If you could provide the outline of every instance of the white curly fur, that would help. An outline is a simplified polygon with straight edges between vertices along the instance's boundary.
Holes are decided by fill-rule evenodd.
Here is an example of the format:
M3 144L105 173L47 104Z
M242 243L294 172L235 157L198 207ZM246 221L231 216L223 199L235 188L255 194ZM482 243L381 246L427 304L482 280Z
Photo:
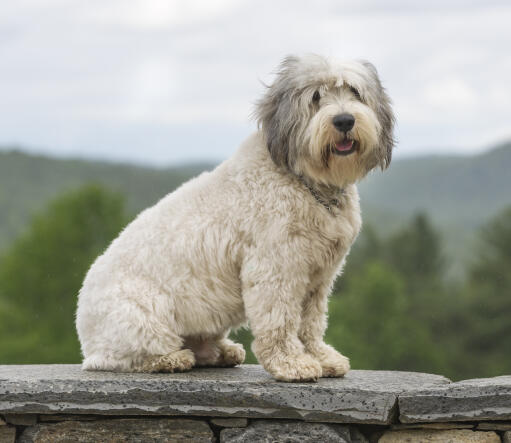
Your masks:
M378 116L381 90L375 86L373 68L358 62L336 63L317 56L285 59L276 80L258 105L256 112L261 128L244 142L235 155L216 168L189 181L142 213L128 225L91 267L80 290L76 322L84 357L83 368L89 370L168 372L186 370L198 365L232 366L243 362L245 354L243 348L226 338L230 330L248 322L255 338L252 348L259 361L275 378L286 381L314 380L322 376L341 376L349 370L349 360L323 342L328 293L361 226L358 196L354 182L386 158L390 161L389 146L380 146L385 119ZM269 126L283 123L270 107L277 109L288 99L298 127L291 146L273 146L271 155ZM340 136L331 123L332 117L341 112L352 112L357 118L350 136L360 144L358 150L348 156L333 155L330 150ZM319 196L338 197L341 204L328 210L314 196L308 187L314 188ZM280 164L274 159L275 149L284 150L289 164ZM318 105L312 105L310 101L315 89L322 93ZM289 88L288 98L283 98L281 88ZM361 90L359 101L350 86Z

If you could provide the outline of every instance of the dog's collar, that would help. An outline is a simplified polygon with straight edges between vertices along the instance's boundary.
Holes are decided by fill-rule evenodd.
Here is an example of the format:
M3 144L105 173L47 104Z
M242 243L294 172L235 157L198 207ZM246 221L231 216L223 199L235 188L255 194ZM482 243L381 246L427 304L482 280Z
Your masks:
M340 209L342 208L342 202L337 198L327 199L323 198L319 192L305 180L303 176L299 176L300 181L303 183L315 199L316 201L326 208L329 212L333 214L333 208L336 207ZM339 188L337 192L342 196L345 195L345 188Z

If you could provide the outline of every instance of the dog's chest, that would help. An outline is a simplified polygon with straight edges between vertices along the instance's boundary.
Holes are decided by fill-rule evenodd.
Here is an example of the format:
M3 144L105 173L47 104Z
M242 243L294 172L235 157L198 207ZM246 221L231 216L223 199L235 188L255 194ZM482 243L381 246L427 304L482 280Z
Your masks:
M315 233L324 252L324 256L326 261L325 265L335 265L339 263L348 252L355 240L361 228L361 219L359 205L353 205L351 201L347 199L338 207L330 211L322 211L317 224L317 229Z

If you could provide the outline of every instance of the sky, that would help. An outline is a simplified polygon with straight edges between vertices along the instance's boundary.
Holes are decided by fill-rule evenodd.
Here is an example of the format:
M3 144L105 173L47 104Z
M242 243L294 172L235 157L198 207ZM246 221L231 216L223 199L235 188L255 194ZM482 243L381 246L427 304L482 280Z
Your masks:
M222 161L257 127L250 117L254 103L264 91L263 83L271 82L275 68L286 55L312 53L345 59L366 59L375 64L393 102L397 120L397 157L428 154L477 153L511 137L511 1L439 0L420 1L400 0L319 0L313 1L285 0L87 0L17 0L0 4L0 147L16 146L28 151L54 155L134 162L162 166L192 161Z

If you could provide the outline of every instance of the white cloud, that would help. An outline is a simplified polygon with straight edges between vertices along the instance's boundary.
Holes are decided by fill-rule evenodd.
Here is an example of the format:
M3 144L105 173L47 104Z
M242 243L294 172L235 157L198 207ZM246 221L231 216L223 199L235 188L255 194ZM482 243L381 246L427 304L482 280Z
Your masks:
M66 0L20 0L16 2L3 2L0 8L0 98L0 145L10 142L45 147L56 152L107 153L121 158L136 159L140 144L144 143L144 158L173 161L188 155L195 158L204 154L217 159L225 158L254 125L247 120L253 104L263 89L258 80L271 81L272 71L284 55L291 53L317 52L332 56L366 58L375 63L394 101L398 118L399 155L440 150L473 150L485 143L511 136L511 127L507 116L511 115L511 29L511 5L506 1L460 0L422 2L395 0L383 3L375 0L351 1L320 0L316 2L207 0L92 0L85 2ZM208 141L206 131L219 126L224 140L203 152L200 143L190 144L186 134L197 124L202 138ZM162 137L169 137L168 147L163 149ZM188 146L187 153L176 147Z
M478 100L476 91L472 88L462 79L454 77L448 78L441 78L435 81L430 82L426 84L422 92L422 97L425 104L438 111L448 112L453 109L462 109L466 111L471 111L476 107Z
M130 28L146 30L164 30L169 27L176 26L186 26L217 19L240 4L234 0L127 0L121 1L96 1L92 7L88 4L81 17L87 21L91 21L106 26L124 26Z

